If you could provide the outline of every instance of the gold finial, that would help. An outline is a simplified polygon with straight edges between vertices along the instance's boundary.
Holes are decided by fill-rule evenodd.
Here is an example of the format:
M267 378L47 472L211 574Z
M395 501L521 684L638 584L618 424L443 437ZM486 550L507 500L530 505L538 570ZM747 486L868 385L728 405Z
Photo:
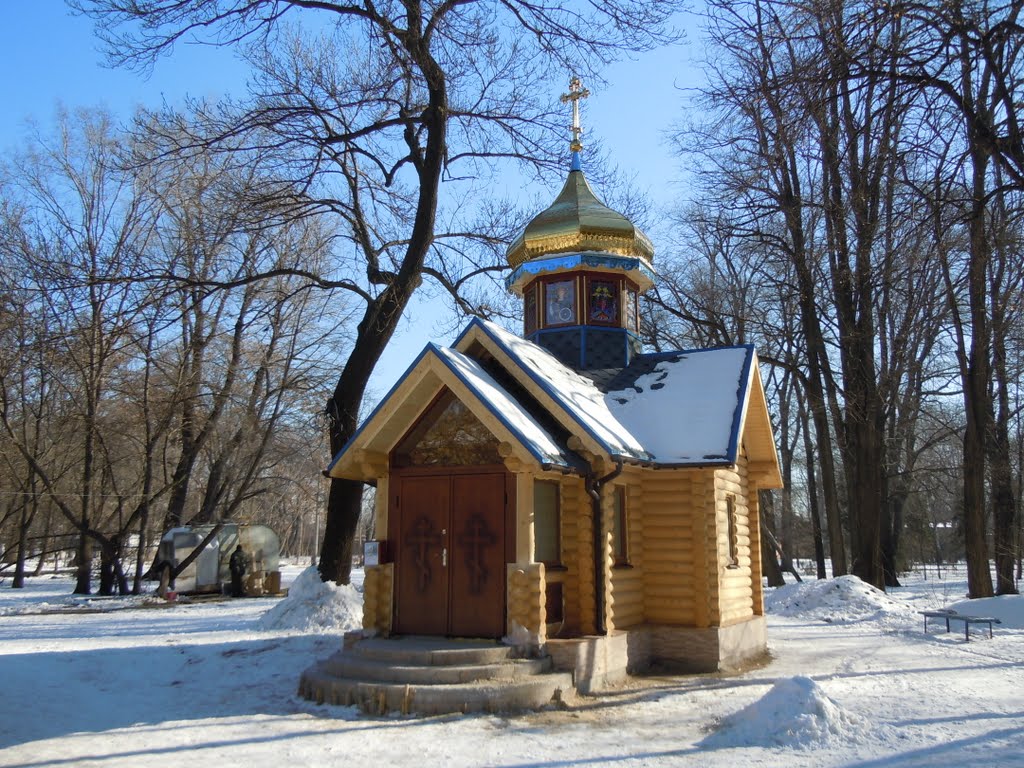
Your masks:
M589 90L582 87L581 81L578 77L574 76L570 80L570 91L560 97L562 103L572 102L572 123L571 127L572 137L570 144L570 148L572 152L579 152L582 148L582 144L580 138L582 131L580 124L579 99L587 98L590 94Z

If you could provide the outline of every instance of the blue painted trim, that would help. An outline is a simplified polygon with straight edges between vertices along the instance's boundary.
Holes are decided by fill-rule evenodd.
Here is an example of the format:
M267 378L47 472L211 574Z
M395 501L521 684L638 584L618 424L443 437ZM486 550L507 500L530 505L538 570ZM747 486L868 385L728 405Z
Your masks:
M740 422L749 394L749 387L751 368L754 356L754 346L749 344L742 346L747 352L737 389L737 403L731 430L729 445L726 456L734 463L738 460L738 450Z
M558 270L578 269L582 267L616 269L627 272L636 271L654 283L656 278L652 267L639 258L596 253L571 253L538 258L527 261L515 268L505 280L506 291L525 274L538 275Z
M389 391L379 402L371 413L359 426L354 434L349 440L335 455L325 471L329 473L352 444L361 434L369 423L383 407L393 395L397 389L430 350L437 348L435 344L429 342L412 363L398 379Z
M577 151L573 151L571 155L570 171L580 171L582 170L580 153Z
M466 337L474 327L478 327L485 331L486 331L486 327L483 321L478 317L473 317L464 329L452 343L451 348L454 349L460 344L464 337Z

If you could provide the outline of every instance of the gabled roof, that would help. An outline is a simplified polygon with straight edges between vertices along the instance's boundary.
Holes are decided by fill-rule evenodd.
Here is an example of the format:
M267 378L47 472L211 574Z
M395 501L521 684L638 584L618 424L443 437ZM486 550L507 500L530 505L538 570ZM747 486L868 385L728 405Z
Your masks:
M738 461L747 424L754 428L746 447L751 461L758 464L763 475L762 488L782 484L754 347L749 345L638 356L603 387L566 366L546 350L490 322L473 320L453 346L467 352L478 342L545 407L561 414L567 427L584 441L590 451L628 462L664 467L731 465Z
M444 386L452 390L500 441L508 442L521 459L544 467L576 472L586 465L580 453L658 468L725 466L736 464L745 449L750 470L761 487L781 487L781 477L754 348L745 346L641 355L601 386L560 362L546 350L490 322L473 319L450 349L429 344L327 469L330 476L369 479L365 456L385 457Z
M593 453L601 452L616 458L647 462L653 458L623 424L619 423L608 407L604 395L591 380L581 375L561 362L545 349L506 330L491 322L473 319L453 345L456 349L467 350L473 341L480 341L519 382L537 396L542 405L562 411L567 418L567 425L573 433L583 432L584 442L590 442Z
M329 476L370 481L375 479L367 466L367 457L385 457L442 389L449 389L486 425L499 441L505 442L526 461L532 461L541 467L572 471L580 468L579 458L562 445L502 386L474 359L455 350L428 344L345 446L336 454L326 471Z

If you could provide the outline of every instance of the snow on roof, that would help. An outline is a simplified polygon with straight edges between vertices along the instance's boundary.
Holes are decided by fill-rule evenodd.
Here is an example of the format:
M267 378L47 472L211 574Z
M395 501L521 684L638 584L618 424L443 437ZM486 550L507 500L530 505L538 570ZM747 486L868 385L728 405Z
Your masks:
M401 383L421 362L426 355L433 354L461 381L465 384L494 415L542 465L573 468L579 464L578 458L566 449L561 448L553 437L531 416L529 412L482 367L478 361L454 349L441 347L433 343L428 343L403 375L367 418L361 423L353 436L334 456L327 469L328 474L356 442L369 424L385 407L398 390Z
M490 322L476 321L497 343L611 455L669 465L684 464L733 463L736 459L739 425L750 382L753 349L750 345L643 357L647 363L656 360L653 370L633 380L629 386L604 393L589 379L575 372L546 350Z
M647 460L653 458L627 427L620 423L609 407L604 394L588 379L575 372L542 347L520 337L489 321L476 321L506 352L506 353L573 417L575 421L611 455Z
M631 386L606 394L609 409L631 432L659 464L680 464L722 461L735 462L736 444L740 415L746 392L753 349L745 346L688 352L670 355L659 361L653 371L637 378Z
M453 349L430 345L452 371L520 440L523 445L543 464L552 464L562 466L572 466L573 462L547 431L526 411L522 405L485 371L478 361Z
M749 346L639 356L612 384L614 388L604 393L593 381L570 368L545 349L488 321L473 320L456 342L455 348L474 327L479 328L574 421L576 426L612 457L664 466L730 464L736 462L740 422L750 386L754 352ZM542 465L570 468L579 465L579 458L551 435L520 401L493 378L476 359L457 349L428 344L406 374L413 370L427 354L434 354L494 415ZM328 466L330 471L397 390L397 384Z

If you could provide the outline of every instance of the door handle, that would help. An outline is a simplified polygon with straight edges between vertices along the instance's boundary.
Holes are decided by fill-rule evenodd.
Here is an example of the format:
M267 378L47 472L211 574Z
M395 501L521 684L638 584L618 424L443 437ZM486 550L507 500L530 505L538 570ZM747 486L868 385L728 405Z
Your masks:
M447 548L443 546L442 553L442 565L443 567L447 567Z

